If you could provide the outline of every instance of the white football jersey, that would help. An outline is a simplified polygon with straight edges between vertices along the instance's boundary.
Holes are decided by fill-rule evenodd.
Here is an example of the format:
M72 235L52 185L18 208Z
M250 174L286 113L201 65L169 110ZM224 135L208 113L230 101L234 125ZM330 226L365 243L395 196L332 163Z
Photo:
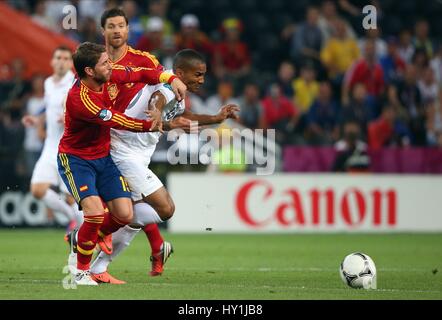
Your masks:
M168 121L183 113L185 109L185 104L183 100L179 102L177 101L170 85L168 84L159 84L154 86L146 85L137 94L125 110L125 115L138 119L147 119L145 112L148 108L149 101L154 93L158 91L162 93L166 100L166 104L163 109L162 114L162 119ZM161 132L143 132L137 133L124 130L111 129L111 149L115 151L127 150L128 151L139 150L152 151L158 142L161 135Z
M64 111L64 105L63 107L64 100L73 83L75 77L73 71L68 71L66 75L61 80L56 83L54 81L53 76L46 79L44 85L44 97L46 109L46 132L45 149L49 149L53 150L57 153L59 142L63 134L64 128L63 122L58 121L62 118Z

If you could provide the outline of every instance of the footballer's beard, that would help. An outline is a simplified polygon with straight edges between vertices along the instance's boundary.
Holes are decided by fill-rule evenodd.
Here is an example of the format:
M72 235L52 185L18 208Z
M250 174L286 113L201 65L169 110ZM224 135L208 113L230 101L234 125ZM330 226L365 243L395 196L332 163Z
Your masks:
M94 81L101 85L107 83L110 79L110 73L108 77L107 77L104 75L95 75L93 79L94 79Z

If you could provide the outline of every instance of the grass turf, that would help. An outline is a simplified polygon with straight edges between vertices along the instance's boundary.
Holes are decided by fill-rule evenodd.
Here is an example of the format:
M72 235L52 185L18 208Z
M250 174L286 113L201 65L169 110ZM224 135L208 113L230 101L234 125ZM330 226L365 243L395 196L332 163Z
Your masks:
M129 283L121 286L101 285L97 287L82 287L75 289L63 289L62 279L67 276L62 271L66 263L68 250L62 239L64 232L57 230L18 230L0 230L0 299L219 299L442 299L442 234L384 234L370 235L364 234L308 235L290 234L283 235L191 234L164 234L166 238L174 244L175 252L167 263L165 273L160 277L147 277L149 266L146 236L139 234L130 247L111 265L110 270L113 275ZM378 290L367 291L347 288L341 281L338 272L339 264L345 255L355 251L362 251L374 258L378 271Z

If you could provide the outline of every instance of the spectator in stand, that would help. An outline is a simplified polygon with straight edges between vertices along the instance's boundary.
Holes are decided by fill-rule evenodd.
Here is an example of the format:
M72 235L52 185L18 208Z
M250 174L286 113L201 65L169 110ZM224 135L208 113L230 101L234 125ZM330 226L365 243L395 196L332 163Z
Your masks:
M417 79L422 79L423 76L425 71L429 65L430 61L429 61L427 53L422 49L416 49L414 54L412 58L412 64L416 67Z
M358 45L361 52L365 52L365 47L368 41L369 42L373 42L375 46L375 59L377 63L381 57L386 55L387 53L387 45L385 41L381 38L381 31L379 27L375 28L377 29L368 29L366 32L366 36L358 41Z
M385 106L382 111L381 115L378 119L373 121L369 123L368 128L368 144L371 150L378 150L385 146L391 145L393 139L394 133L394 124L395 118L394 109L389 106Z
M46 15L46 0L38 0L35 5L34 10L34 12L31 17L33 21L42 26L50 30L56 30L56 24L53 18L50 17Z
M175 38L175 46L178 51L184 49L193 49L202 54L205 55L206 59L210 60L212 56L213 50L213 45L210 39L204 32L199 29L199 19L193 14L186 14L182 16L180 23L181 28L179 32Z
M242 97L239 98L239 105L240 109L238 122L244 126L252 129L263 128L265 127L263 111L263 107L260 98L260 93L258 85L252 82L250 82L245 85Z
M222 23L221 29L224 36L224 40L216 44L214 52L214 62L213 67L215 76L220 79L228 75L235 80L243 78L247 76L251 69L251 59L248 47L246 43L241 41L240 37L243 30L243 26L240 20L233 18L227 18Z
M8 77L4 79L0 83L0 93L3 93L2 98L0 101L0 108L7 108L20 109L24 106L27 92L30 92L31 88L29 81L25 80L24 71L25 73L25 65L22 59L16 58L11 62L10 69L8 73Z
M353 122L357 122L363 137L366 137L367 129L367 125L369 121L375 119L376 115L375 105L372 98L367 94L366 86L362 83L356 83L353 88L352 92L352 96L348 104L343 104L340 114L340 123Z
M426 144L425 115L425 110L423 107L423 103L421 94L417 84L417 73L415 65L407 65L405 71L404 78L398 85L398 94L399 100L406 110L409 121L408 125L412 133L413 137L412 144L421 146Z
M427 107L426 133L427 141L427 146L436 146L441 147L442 145L442 104L434 102Z
M338 112L338 107L336 103L333 99L332 88L330 83L326 81L320 83L318 98L314 101L307 114L307 126L306 139L309 144L318 145L329 145L338 140L339 133L339 129L337 116Z
M217 87L217 94L211 96L207 99L206 104L207 110L206 108L205 114L214 115L218 113L221 106L229 104L234 104L239 105L238 100L234 98L234 89L232 81L227 78L223 78L225 79L220 80Z
M278 143L285 144L291 142L291 135L293 134L298 122L299 111L289 99L283 95L281 90L282 89L275 83L270 86L268 95L262 101L264 112L265 127L276 129L276 137Z
M20 164L20 155L22 151L24 134L24 130L20 121L22 114L21 109L15 108L6 108L2 109L0 108L0 169L0 191L12 190L16 189L16 186L21 184Z
M307 63L307 64L301 67L300 76L293 81L293 88L295 93L294 100L294 104L299 107L301 113L304 114L308 111L314 100L317 98L319 90L319 83L316 79L316 73L315 69L312 64Z
M404 29L400 32L399 37L399 43L398 50L399 54L406 64L410 64L415 50L412 41L412 34L409 29Z
M86 42L86 41L94 43L101 43L103 42L102 37L99 33L98 31L97 24L95 18L89 17L87 17L82 20L80 27L80 36L81 42Z
M336 20L342 20L344 26L345 32L350 39L356 39L355 33L353 29L349 23L339 17L337 11L335 2L331 0L326 0L322 2L320 10L320 14L318 22L318 25L322 33L323 46L336 34Z
M147 29L148 21L151 17L158 17L162 19L164 28L163 27L164 36L168 41L172 41L174 34L174 26L172 22L168 20L167 16L170 0L148 0L148 6L147 10L148 14L140 17L141 22L145 30Z
M129 29L128 44L134 48L142 36L144 32L144 27L142 23L140 18L137 13L138 9L137 3L133 0L124 0L121 5L122 9L126 14L129 24Z
M409 117L408 113L406 109L402 104L398 96L398 90L396 86L391 84L387 87L386 91L386 95L382 105L386 105L391 106L394 110L397 119L405 125L409 122ZM411 141L409 141L404 145L409 145Z
M285 96L293 100L294 94L293 82L295 75L295 66L289 61L283 61L280 65L278 71L278 78L277 82Z
M329 79L333 81L339 89L345 73L360 56L360 52L356 40L349 36L344 20L340 19L334 20L334 31L331 38L326 42L321 52L321 60L328 72Z
M424 71L421 79L419 79L417 85L419 89L422 98L422 102L425 108L428 105L435 103L439 103L439 91L440 89L435 77L433 69L428 66Z
M297 66L304 64L307 62L313 63L317 69L319 69L320 61L320 52L323 40L321 30L318 25L319 19L319 10L315 7L307 7L306 20L301 25L297 27L292 37L291 44L291 57Z
M62 32L63 30L62 24L58 22L64 18L65 14L63 13L63 9L65 6L69 6L73 5L72 1L66 0L46 0L45 9L45 15L49 21L52 21L57 22L54 27L53 31L58 32Z
M431 41L429 36L430 30L430 28L427 20L423 19L421 19L417 21L415 25L415 29L413 41L414 48L417 50L423 50L430 59L432 58L433 54L433 45Z
M41 153L45 136L43 125L42 123L39 127L33 127L33 126L25 128L24 147L25 155L26 175L30 178L34 167ZM26 104L26 114L30 115L37 116L45 109L44 98L44 83L45 77L41 75L38 75L33 77L31 82L32 90L31 94Z
M136 50L146 51L154 55L161 61L165 51L164 48L163 30L164 26L162 19L158 17L152 17L148 20L145 34L140 38L136 46Z
M384 75L384 79L387 84L391 83L395 83L399 81L403 76L405 70L406 64L399 54L398 47L398 42L396 38L390 37L387 42L387 54L380 58L380 63L382 67Z
M332 166L332 172L347 172L351 173L360 172L368 172L370 168L370 158L367 152L367 145L361 137L361 129L358 123L359 122L349 121L343 125L343 138L335 144L335 149L337 152L335 160Z
M105 10L107 0L74 0L72 4L75 4L78 9L78 13L81 19L88 17L94 18L97 25L99 25L101 15Z
M440 44L439 44L438 48L433 58L430 63L431 68L432 68L435 75L436 80L441 88L442 90L442 43Z
M377 62L375 44L373 40L367 40L363 58L354 63L352 67L347 72L344 79L342 91L342 98L343 104L348 104L349 92L352 90L356 83L362 83L364 84L369 95L376 99L380 97L384 90L384 76L382 66Z

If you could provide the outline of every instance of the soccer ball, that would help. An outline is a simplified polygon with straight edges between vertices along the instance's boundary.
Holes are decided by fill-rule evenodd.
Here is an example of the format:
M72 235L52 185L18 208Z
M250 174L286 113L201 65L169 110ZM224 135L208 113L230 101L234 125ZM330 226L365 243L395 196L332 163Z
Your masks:
M340 266L340 275L343 282L350 287L352 288L377 289L377 278L376 268L374 263L372 259L367 255L363 253L357 252L348 255L345 257Z

